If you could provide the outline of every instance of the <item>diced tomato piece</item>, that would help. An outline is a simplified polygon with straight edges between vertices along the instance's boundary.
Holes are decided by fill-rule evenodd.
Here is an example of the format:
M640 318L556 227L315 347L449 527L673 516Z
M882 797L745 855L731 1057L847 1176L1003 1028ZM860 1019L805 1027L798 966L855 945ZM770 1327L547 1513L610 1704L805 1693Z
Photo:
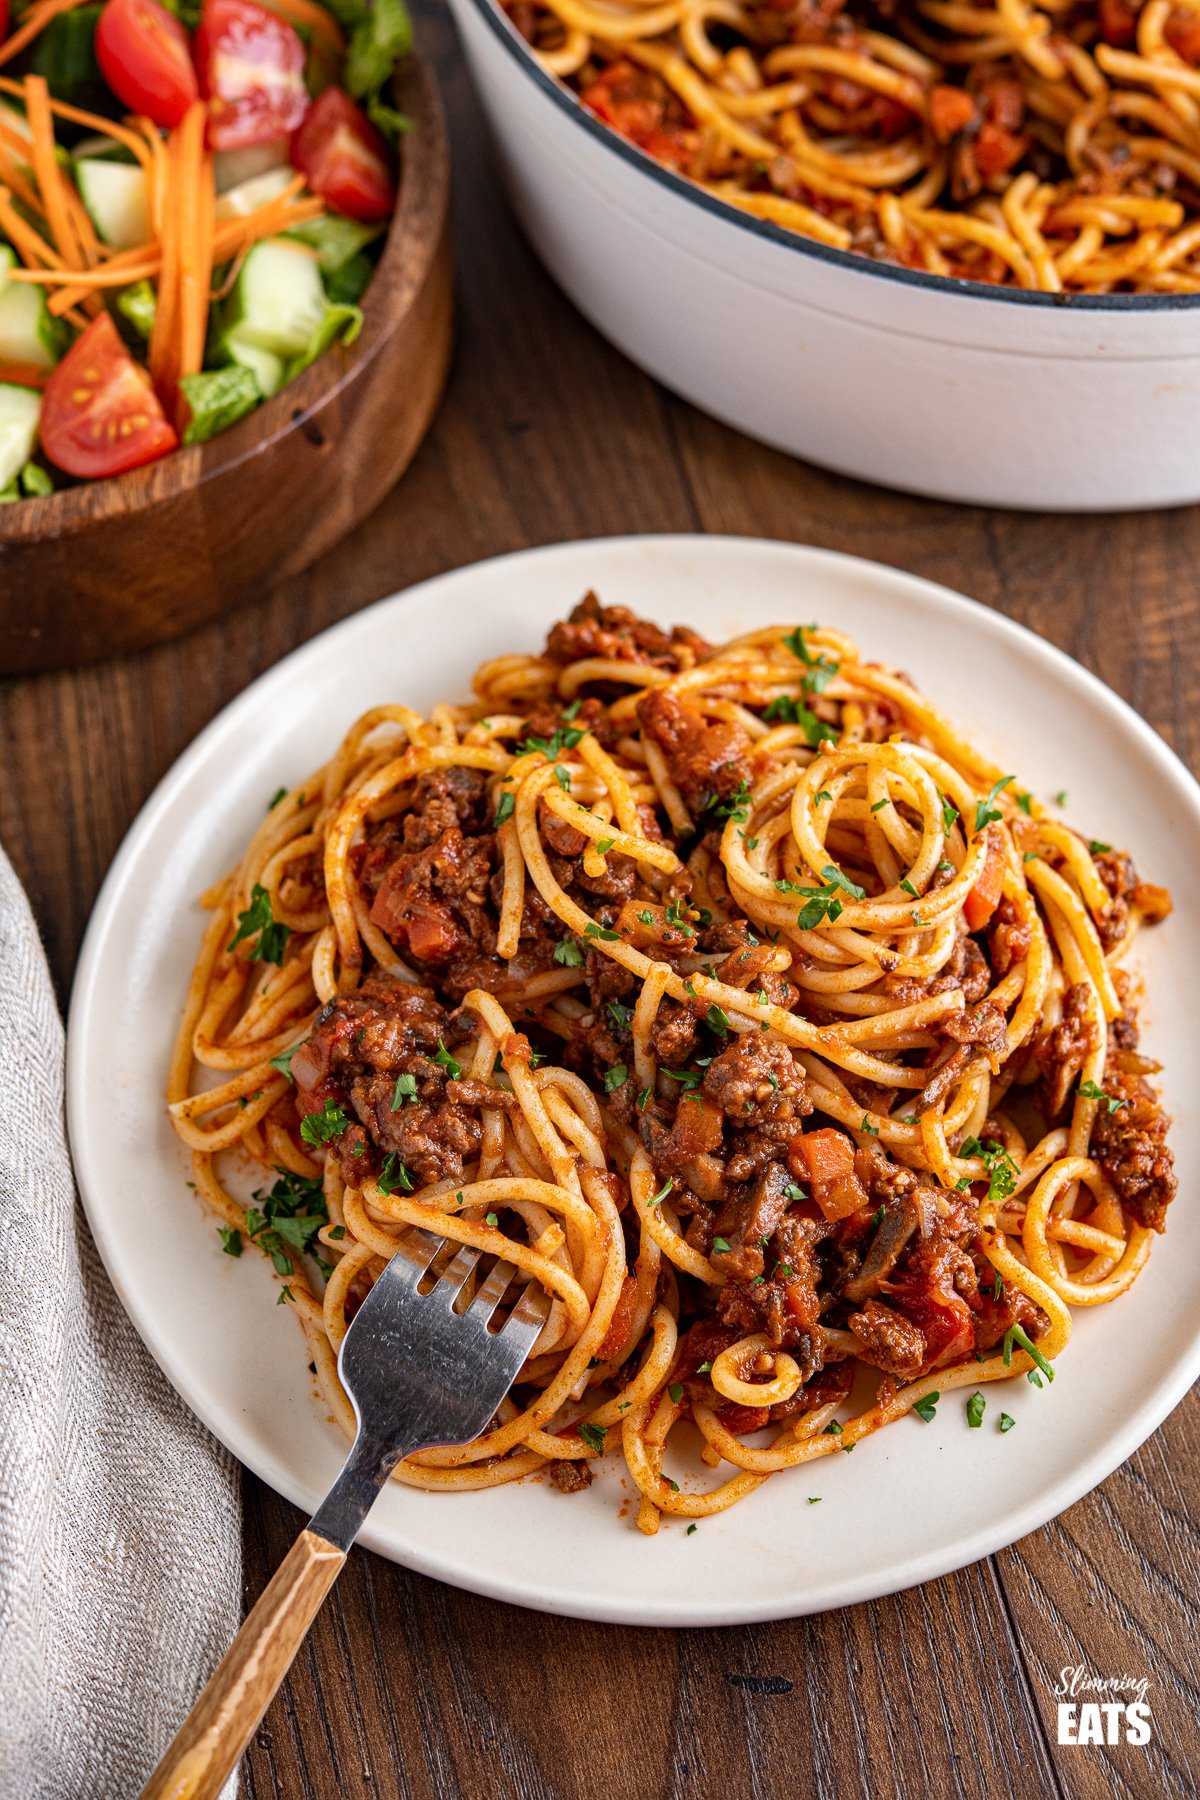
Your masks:
M406 921L409 945L413 955L426 962L437 963L446 961L459 946L461 939L459 928L450 914L431 905L414 905Z
M291 161L304 176L310 188L337 211L366 224L385 220L395 207L396 191L391 172L388 148L383 137L358 106L339 88L329 87L316 100L292 142Z
M102 312L87 328L51 375L44 394L40 423L41 446L49 460L66 473L85 479L112 476L156 459L177 447L178 437L164 415L148 374L123 346L110 315Z
M1165 29L1165 35L1170 45L1184 61L1193 66L1200 65L1200 15L1189 13L1174 13L1169 19Z
M1136 38L1137 16L1135 8L1126 0L1099 0L1098 19L1101 36L1110 45L1120 48L1129 48L1134 45ZM1166 33L1170 39L1170 26Z
M813 1199L828 1221L832 1222L847 1217L867 1204L867 1194L855 1171L853 1142L843 1133L831 1127L804 1134L800 1141L800 1149L808 1173Z
M1028 146L1028 137L1024 134L1017 134L987 121L981 127L975 142L975 162L980 173L986 180L1005 173L1019 161Z
M95 31L95 52L105 82L124 106L166 129L176 126L199 93L187 32L176 18L155 0L107 0Z
M311 104L304 78L306 47L290 25L254 0L205 0L195 40L195 55L201 91L209 103L208 144L215 150L231 150L269 142L293 132L302 122Z
M940 143L944 144L970 124L975 117L974 102L964 89L944 84L937 84L932 88L929 98L930 122L934 135Z
M683 1093L679 1101L670 1139L672 1154L692 1156L714 1151L721 1142L725 1114L720 1109L693 1089Z
M967 895L964 906L964 913L969 930L973 933L982 930L989 922L1001 897L1006 859L1003 838L994 825L987 828L987 846L983 868L979 877Z

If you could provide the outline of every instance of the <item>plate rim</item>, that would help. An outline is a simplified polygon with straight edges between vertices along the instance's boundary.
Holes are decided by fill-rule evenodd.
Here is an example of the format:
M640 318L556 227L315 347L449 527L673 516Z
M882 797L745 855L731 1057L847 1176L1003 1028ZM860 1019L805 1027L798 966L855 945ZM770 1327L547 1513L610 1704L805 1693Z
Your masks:
M1200 783L1174 749L1115 691L1055 643L978 600L891 564L782 538L689 532L602 535L543 544L463 564L409 585L335 621L267 668L216 713L170 765L139 809L104 876L85 930L69 998L65 1065L67 1130L78 1190L96 1247L122 1306L175 1393L237 1461L303 1511L316 1501L275 1457L256 1448L252 1427L242 1427L235 1412L219 1415L205 1401L167 1341L140 1312L123 1279L120 1234L107 1228L103 1201L94 1199L89 1171L91 1148L82 1129L83 1058L104 940L118 922L125 888L176 796L218 740L242 727L276 686L286 688L300 664L318 659L331 637L369 630L379 614L456 582L486 582L491 571L516 565L658 549L694 556L715 548L754 559L765 554L795 561L799 574L817 575L828 566L937 605L1047 661L1054 676L1084 690L1103 709L1114 710L1176 788L1200 838ZM1123 1465L1166 1419L1200 1376L1200 1316L1188 1348L1140 1406L1048 1488L990 1525L956 1540L952 1551L916 1551L885 1577L835 1578L829 1594L818 1577L809 1596L713 1604L700 1595L656 1611L652 1596L631 1603L563 1586L536 1592L521 1578L454 1570L414 1538L399 1549L393 1536L368 1521L357 1542L414 1571L482 1596L549 1614L623 1625L692 1628L754 1623L809 1615L888 1596L984 1560L1058 1517Z

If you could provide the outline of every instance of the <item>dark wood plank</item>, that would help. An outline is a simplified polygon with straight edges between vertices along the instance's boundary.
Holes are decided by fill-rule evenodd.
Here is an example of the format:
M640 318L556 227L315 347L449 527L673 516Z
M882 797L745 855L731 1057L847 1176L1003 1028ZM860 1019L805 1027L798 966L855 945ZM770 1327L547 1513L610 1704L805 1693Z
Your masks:
M460 1593L356 1552L245 1760L246 1791L256 1800L448 1800L519 1796L812 1796L817 1800L1133 1795L1194 1793L1198 1758L1195 1635L1200 1407L1194 1396L1126 1467L1053 1525L991 1561L908 1594L816 1619L713 1632L629 1631L540 1617ZM546 540L621 531L711 529L815 542L891 562L968 591L1065 645L1127 695L1186 757L1198 753L1192 718L1200 691L1200 620L1192 603L1200 513L1087 520L994 514L887 494L789 461L712 423L662 392L605 346L537 269L501 202L448 23L429 9L423 43L442 79L455 136L461 344L443 412L403 483L345 544L301 577L177 645L84 671L0 689L0 833L28 886L64 993L97 884L139 804L194 733L254 675L328 623L393 589L468 560ZM1053 1692L1061 1667L1149 1675L1156 1732L1151 1752L1058 1747ZM246 1597L260 1592L302 1521L292 1507L246 1476Z

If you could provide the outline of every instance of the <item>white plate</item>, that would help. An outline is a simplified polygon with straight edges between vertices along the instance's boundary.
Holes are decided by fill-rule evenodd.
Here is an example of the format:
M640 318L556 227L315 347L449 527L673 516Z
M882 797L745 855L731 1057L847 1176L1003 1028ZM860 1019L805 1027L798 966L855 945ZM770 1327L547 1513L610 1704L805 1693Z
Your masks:
M1090 674L1022 628L933 584L857 559L760 540L683 536L586 541L528 552L459 570L357 614L289 656L210 723L150 798L110 870L88 932L72 1000L68 1054L69 1131L88 1218L116 1289L147 1344L184 1399L241 1461L295 1503L311 1511L334 1475L347 1446L313 1393L301 1336L263 1259L222 1255L214 1224L186 1188L186 1159L164 1117L166 1062L203 921L194 896L239 856L276 788L302 780L370 704L464 696L475 663L503 651L540 648L546 629L590 588L660 620L689 622L716 639L763 621L824 621L851 632L866 653L904 668L1002 764L1044 797L1069 789L1069 816L1084 829L1131 850L1143 873L1186 899L1200 856L1200 790L1155 734ZM1198 1127L1189 1097L1194 1055L1192 974L1200 962L1200 912L1186 907L1138 943L1149 1053L1161 1057L1185 1191L1141 1281L1120 1302L1080 1315L1052 1388L989 1385L983 1430L967 1429L961 1393L944 1398L933 1424L906 1418L845 1456L776 1476L752 1497L688 1535L679 1521L649 1540L637 1533L614 1455L586 1493L567 1497L542 1480L470 1495L432 1496L389 1485L362 1536L369 1548L472 1591L555 1613L634 1624L715 1625L795 1615L869 1599L948 1572L1006 1545L1060 1512L1112 1471L1159 1424L1200 1371L1200 1317L1194 1301L1200 1222L1190 1190ZM997 1432L1002 1406L1017 1419L1015 1431Z

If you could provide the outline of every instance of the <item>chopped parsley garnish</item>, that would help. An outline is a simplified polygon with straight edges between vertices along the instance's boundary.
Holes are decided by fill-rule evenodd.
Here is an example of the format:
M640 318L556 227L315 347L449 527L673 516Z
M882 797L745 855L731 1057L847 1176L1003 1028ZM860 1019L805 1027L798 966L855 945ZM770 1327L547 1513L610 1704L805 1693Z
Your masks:
M668 1386L668 1393L669 1397L673 1403L679 1404L683 1397L683 1389L682 1384L677 1383L673 1383Z
M1065 806L1068 798L1068 791L1064 789L1059 791L1054 795L1055 804L1060 807Z
M604 1454L607 1428L590 1422L585 1422L579 1426L579 1435L586 1446L597 1454Z
M290 1287L285 1284L281 1289L276 1304L294 1303L294 1295Z
M1035 850L1023 852L1022 863L1027 864L1039 858L1039 852Z
M783 720L800 726L810 746L817 749L825 739L836 740L838 733L834 727L819 719L801 700L781 694L771 701L764 713L764 720Z
M485 1223L493 1229L498 1228L499 1222L497 1213L492 1211L485 1214Z
M271 811L286 797L289 790L285 786L279 788L275 793L269 802L267 810Z
M553 955L553 960L561 965L575 967L582 966L585 960L583 952L573 939L565 939L556 945Z
M225 1254L236 1258L242 1256L242 1241L240 1231L236 1228L223 1225L217 1228Z
M290 1252L307 1253L318 1233L329 1222L320 1178L305 1178L281 1169L280 1177L269 1191L256 1191L252 1197L257 1204L246 1209L246 1231L251 1240L270 1257L276 1272L285 1276L294 1273L295 1266Z
M1027 816L1031 816L1031 794L1022 792L1014 795L1015 800L1017 805Z
M598 939L602 941L620 941L620 933L608 927L600 925L593 921L589 921L585 928L584 937L590 939Z
M698 1527L696 1522L692 1522L687 1527L685 1535L691 1536L697 1532Z
M653 1195L648 1203L648 1207L654 1207L664 1200L674 1187L674 1178L669 1176L661 1189Z
M866 1114L864 1113L860 1127L860 1131L866 1134L874 1136L879 1135L879 1128L871 1122Z
M607 1003L606 1009L616 1029L627 1029L630 1025L632 1018L632 1009L617 1000L612 1000Z
M784 1261L778 1261L772 1273L772 1279L791 1280L795 1274L791 1265Z
M905 877L899 883L900 888L914 898L920 898L919 892L909 878Z
M623 1063L619 1063L605 1072L604 1079L605 1092L611 1093L625 1084L628 1078L627 1066Z
M563 749L573 749L587 734L587 728L565 728L559 727L549 739L536 736L531 736L518 744L516 754L520 756L541 752L552 763Z
M984 1416L986 1403L984 1397L980 1391L976 1390L967 1400L965 1407L967 1421L969 1428L981 1428Z
M821 693L837 673L840 665L830 660L820 651L815 658L807 646L803 627L798 627L784 639L790 650L805 666L803 685L806 692ZM808 628L816 630L816 625Z
M854 883L832 864L826 864L821 871L824 884L821 888L802 887L797 891L808 897L797 918L798 927L803 930L811 930L826 920L830 923L836 922L844 909L840 894L845 893L855 900L865 899L865 889Z
M748 821L750 809L751 793L747 780L742 777L733 793L726 797L714 796L705 809L717 818L732 819L741 825Z
M808 1503L809 1505L821 1503L823 1497L819 1497L808 1496Z
M1110 1096L1103 1088L1093 1081L1080 1082L1078 1091L1081 1096L1086 1098L1104 1102L1106 1111L1111 1115L1118 1111L1122 1107L1128 1104L1127 1099Z
M840 1436L843 1432L843 1428L840 1422L835 1419L830 1422L824 1429L824 1435Z
M972 1136L963 1141L959 1153L963 1157L978 1157L984 1164L989 1177L988 1200L994 1203L1006 1199L1014 1192L1018 1176L1017 1167L998 1142L990 1140L982 1144L977 1137Z
M573 721L580 711L582 704L582 698L577 698L563 709L563 716L568 722Z
M1111 852L1111 845L1102 842L1098 840L1091 840L1089 844L1089 853L1094 856Z
M976 807L974 829L976 833L982 831L989 823L1001 820L1002 812L993 805L1000 792L1016 778L1010 774L999 779L992 787L985 798L977 802Z
M998 1301L1003 1298L1004 1290L1004 1283L1003 1276L997 1271L992 1287L992 1296L994 1300Z
M705 1017L709 1027L722 1038L726 1038L732 1028L728 1016L719 1005L714 1003L708 1007Z
M390 1110L394 1112L407 1102L415 1102L417 1098L417 1085L415 1076L410 1073L402 1073L397 1078Z
M248 954L248 960L282 965L287 940L291 934L291 927L274 920L269 894L261 885L255 884L251 890L251 905L238 915L238 929L226 947L226 952L231 952L239 942L257 936L257 941Z
M570 776L566 768L559 764L555 764L553 772L555 781L565 793L570 793Z
M289 1047L276 1056L269 1059L270 1066L274 1068L290 1080L294 1080L291 1071L291 1062L296 1052L306 1040L302 1041Z
M1003 1360L1006 1367L1011 1365L1012 1352L1014 1344L1025 1350L1050 1382L1054 1381L1054 1370L1051 1364L1028 1336L1019 1324L1014 1323L1006 1332L1003 1342ZM1037 1371L1030 1371L1029 1374L1031 1381ZM1035 1384L1041 1386L1040 1378Z
M395 1152L389 1152L385 1159L376 1184L380 1192L385 1195L391 1195L398 1188L405 1192L413 1192L414 1185L410 1172Z
M461 1066L446 1048L443 1041L439 1037L437 1050L433 1059L435 1063L445 1068L449 1079L456 1081L460 1079L462 1073Z
M332 1227L329 1232L329 1236L331 1240L340 1241L345 1238L345 1227L339 1224Z
M697 1372L698 1374L711 1371L712 1365L711 1359L698 1365Z
M832 796L828 790L821 790L814 796L814 805L819 805L824 802L831 802Z
M515 810L515 796L510 792L505 792L500 797L493 823L493 829L498 830L513 814Z
M877 1210L872 1216L871 1223L876 1228L882 1224L885 1216L885 1207L881 1204Z
M960 816L956 808L943 796L939 796L941 800L945 832L949 832Z
M662 1073L678 1084L684 1092L699 1087L702 1077L696 1072L687 1070L677 1071L664 1069Z
M655 923L654 914L648 909L638 910L635 916L642 923L647 926L653 926Z
M727 1240L721 1236L716 1236L713 1241L713 1249L714 1253L725 1253L729 1251L730 1246Z
M595 841L595 848L598 853L605 856L614 847L615 839L611 837L603 837Z
M674 901L665 908L665 919L668 924L674 927L688 937L694 937L695 933L694 929L690 922L688 905L681 901Z
M999 1419L999 1429L1001 1433L1006 1433L1012 1429L1016 1422L1014 1418L1005 1412L1001 1412Z
M300 1123L300 1136L304 1142L314 1145L325 1143L343 1133L352 1123L344 1108L330 1099L326 1100L320 1112L307 1115Z
M877 813L884 809L890 805L890 797L886 797L870 807L871 814Z
M651 1088L648 1086L639 1091L636 1104L639 1111L643 1111L651 1096Z
M917 1401L912 1408L913 1412L925 1422L932 1422L935 1416L936 1407L940 1397L940 1391L934 1390Z

